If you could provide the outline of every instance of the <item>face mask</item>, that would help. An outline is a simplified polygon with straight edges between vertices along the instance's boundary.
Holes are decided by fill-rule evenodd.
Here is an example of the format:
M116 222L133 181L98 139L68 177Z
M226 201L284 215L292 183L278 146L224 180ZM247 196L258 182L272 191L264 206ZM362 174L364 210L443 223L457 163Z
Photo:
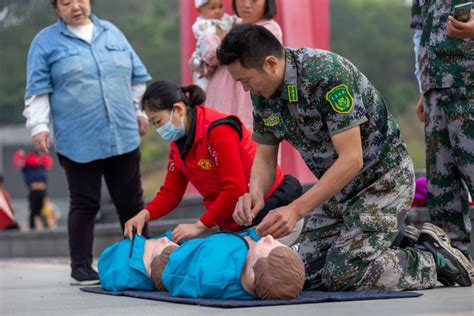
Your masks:
M171 123L173 115L174 108L171 113L170 120L167 122L162 126L161 127L156 129L156 130L163 139L167 141L176 141L185 136L184 116L182 117L180 126L176 127Z

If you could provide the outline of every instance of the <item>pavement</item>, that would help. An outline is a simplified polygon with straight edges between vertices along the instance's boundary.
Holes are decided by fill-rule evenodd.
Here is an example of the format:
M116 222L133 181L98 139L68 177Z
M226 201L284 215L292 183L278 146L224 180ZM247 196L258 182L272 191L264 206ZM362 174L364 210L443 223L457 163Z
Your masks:
M450 288L440 287L430 290L419 291L424 296L413 298L310 304L231 309L212 308L123 297L117 297L80 292L79 287L69 285L69 277L70 271L67 258L19 258L17 259L0 259L0 315L128 315L149 315L153 314L164 315L219 315L225 312L226 316L241 315L249 316L254 315L288 316L293 315L349 315L353 316L362 315L474 315L474 287L467 288L455 287Z

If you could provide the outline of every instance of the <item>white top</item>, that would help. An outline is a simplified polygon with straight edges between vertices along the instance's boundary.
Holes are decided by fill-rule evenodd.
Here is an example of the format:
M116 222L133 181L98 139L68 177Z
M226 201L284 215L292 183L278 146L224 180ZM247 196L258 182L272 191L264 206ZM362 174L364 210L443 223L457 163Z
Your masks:
M73 33L77 36L85 41L90 44L92 43L94 28L94 23L90 23L85 25L73 26L67 25L67 28Z
M221 19L205 19L201 17L198 17L192 26L192 30L195 37L198 42L202 35L207 33L211 33L216 34L216 25L219 25L222 30L226 33L229 32L232 27L236 24L239 19L237 16L230 16L225 13Z

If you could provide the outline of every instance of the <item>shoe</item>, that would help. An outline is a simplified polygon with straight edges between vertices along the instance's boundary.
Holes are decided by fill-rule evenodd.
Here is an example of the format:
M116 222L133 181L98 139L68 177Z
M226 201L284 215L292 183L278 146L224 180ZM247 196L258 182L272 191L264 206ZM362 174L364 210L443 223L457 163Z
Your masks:
M422 228L418 243L423 248L428 251L433 255L436 264L438 281L447 286L452 286L456 283L462 286L471 286L472 282L470 277L470 273L472 270L472 266L469 260L465 257L461 251L451 246L451 241L447 233L437 226L430 223L425 223Z
M71 275L70 285L95 285L100 284L100 279L99 281L98 273L90 266L82 265L72 270Z
M291 244L290 248L297 253L299 252L299 250L301 243L296 243L292 245Z
M407 225L403 234L403 238L400 242L399 247L402 248L414 247L420 235L420 230L413 226L409 225Z

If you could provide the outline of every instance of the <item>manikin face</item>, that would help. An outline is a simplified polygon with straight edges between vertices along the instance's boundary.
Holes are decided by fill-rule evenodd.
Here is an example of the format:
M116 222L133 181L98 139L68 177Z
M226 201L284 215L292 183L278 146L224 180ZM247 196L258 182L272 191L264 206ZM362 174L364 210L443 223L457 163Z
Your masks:
M261 258L268 257L271 251L276 248L282 246L287 247L277 240L276 240L270 235L266 235L268 236L262 238L257 242L255 242L248 237L244 237L249 241L249 250L247 256L241 276L241 282L245 290L251 295L256 296L254 289L254 283L255 277L253 268L257 261Z
M198 12L199 12L201 17L205 19L217 19L217 20L222 18L224 14L224 8L223 1L221 0L209 0L206 4L198 8Z
M242 19L242 23L248 24L252 24L260 20L264 16L266 0L235 0L235 6L238 14Z
M166 237L161 237L163 238L154 239L150 239L146 240L144 253L143 255L143 259L145 267L149 276L151 275L151 262L155 256L156 256L160 255L165 248L171 245L177 245L177 244L171 241Z
M275 239L270 235L266 235L268 236L262 238L252 246L250 247L248 252L246 262L247 260L249 268L253 268L258 259L268 257L269 253L275 248L280 246L284 246L282 243Z
M56 10L58 14L66 24L72 26L76 26L85 25L91 23L89 18L91 11L90 0L57 0L57 8Z
M238 61L226 66L233 79L240 82L244 90L256 95L260 95L267 98L274 94L280 85L283 79L276 70L275 65L267 63L264 63L263 67L260 71L254 68L246 68L241 65L239 61Z

